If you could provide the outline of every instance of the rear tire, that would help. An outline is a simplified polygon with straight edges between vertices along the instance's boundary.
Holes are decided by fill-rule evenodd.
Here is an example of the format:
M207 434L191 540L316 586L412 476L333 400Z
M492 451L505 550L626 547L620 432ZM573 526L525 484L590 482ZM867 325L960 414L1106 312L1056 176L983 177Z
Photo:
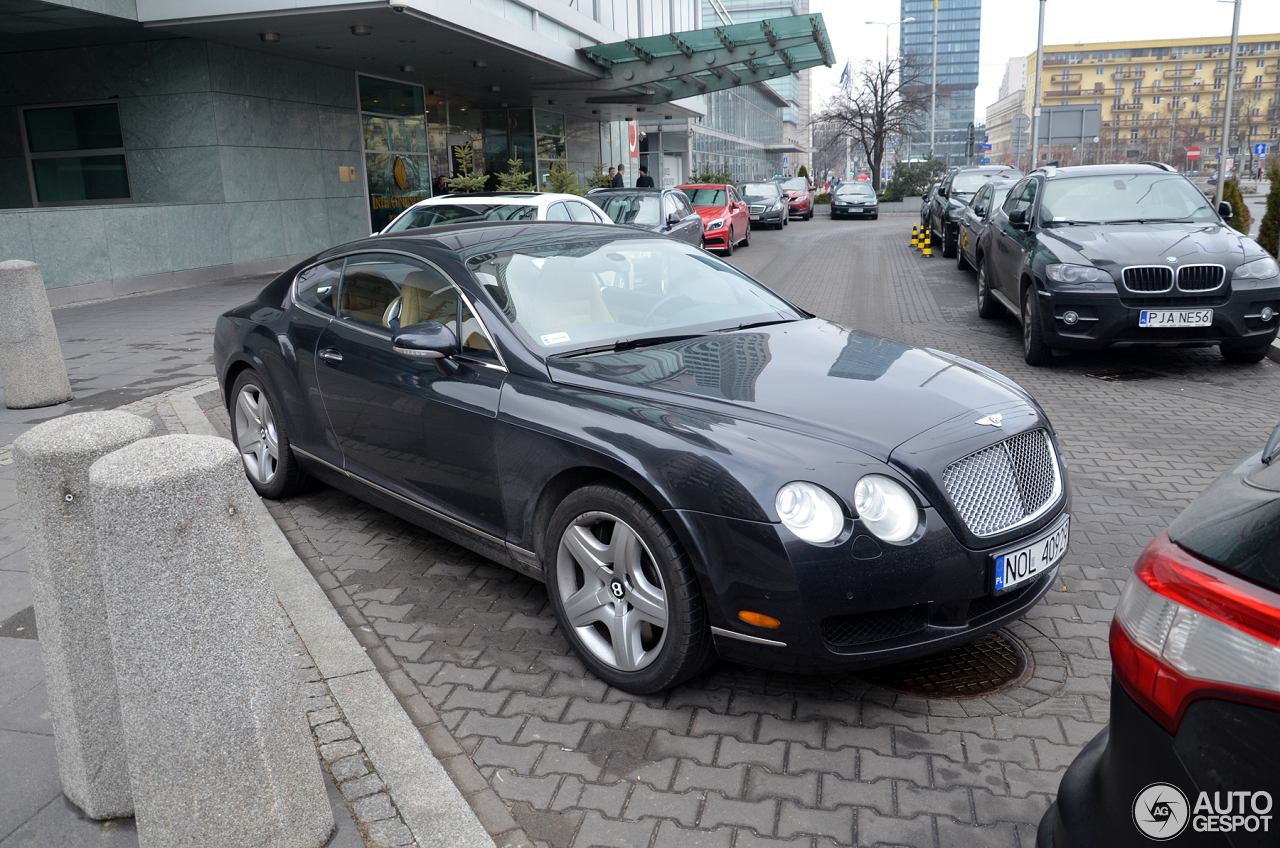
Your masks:
M233 442L240 453L247 478L259 495L272 499L284 498L301 490L311 482L311 478L300 469L291 449L287 428L281 416L281 409L256 371L250 369L241 373L233 384L229 411Z
M1052 363L1053 355L1044 338L1041 324L1037 290L1034 284L1028 287L1023 297L1022 314L1024 349L1024 358L1027 364L1034 366L1046 366Z
M977 284L978 313L981 318L992 319L1000 317L1005 311L1003 306L992 294L986 268L986 262L982 257L978 257L976 270Z
M965 256L963 248L957 242L956 251L956 261L957 269L961 271L970 270L971 266Z
M1220 351L1224 359L1229 362L1246 364L1257 363L1266 357L1272 343L1269 341L1262 344L1243 346L1224 343L1219 345Z
M945 258L953 258L958 251L958 232L955 239L950 238L950 229L944 225L942 236L942 256Z
M751 229L750 225L748 225L745 232L741 247L749 247L750 243L751 233Z
M546 576L546 586L560 630L588 670L610 685L634 694L645 695L668 689L703 669L714 658L714 648L696 574L673 531L650 506L636 496L607 485L590 485L569 494L553 513L541 556Z

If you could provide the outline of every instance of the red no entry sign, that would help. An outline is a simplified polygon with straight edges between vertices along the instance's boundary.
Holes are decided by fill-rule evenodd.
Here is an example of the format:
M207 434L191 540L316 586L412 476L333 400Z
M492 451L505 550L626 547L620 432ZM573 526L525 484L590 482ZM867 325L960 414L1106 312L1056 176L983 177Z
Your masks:
M1186 155L1188 159L1195 160L1201 156L1201 152L1200 148L1196 147L1191 147L1186 151Z

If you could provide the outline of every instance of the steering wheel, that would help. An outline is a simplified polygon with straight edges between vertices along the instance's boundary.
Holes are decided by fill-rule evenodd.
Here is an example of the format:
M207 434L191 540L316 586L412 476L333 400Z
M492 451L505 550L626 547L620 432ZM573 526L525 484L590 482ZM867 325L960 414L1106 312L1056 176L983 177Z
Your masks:
M683 294L667 294L658 300L648 311L644 317L642 323L649 326L652 320L660 311L663 307L675 302L682 301L687 301L689 305L696 305L693 299Z

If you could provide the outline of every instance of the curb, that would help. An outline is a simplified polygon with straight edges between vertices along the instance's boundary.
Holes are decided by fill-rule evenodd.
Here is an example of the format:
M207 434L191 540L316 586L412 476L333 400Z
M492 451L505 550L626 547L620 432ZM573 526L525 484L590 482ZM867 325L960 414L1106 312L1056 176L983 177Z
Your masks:
M254 512L277 597L380 779L385 783L407 827L421 848L495 848L495 843L367 655L294 550L261 499L253 499ZM220 437L194 398L217 388L215 383L208 381L168 397L177 417L188 433Z
M1268 349L1267 357L1276 362L1280 362L1280 338L1273 341L1269 350Z

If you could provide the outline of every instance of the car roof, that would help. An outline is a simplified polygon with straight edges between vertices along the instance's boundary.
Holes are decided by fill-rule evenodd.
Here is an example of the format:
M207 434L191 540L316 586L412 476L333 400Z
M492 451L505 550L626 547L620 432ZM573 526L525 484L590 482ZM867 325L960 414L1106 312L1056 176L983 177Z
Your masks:
M557 201L568 199L582 199L577 195L546 192L481 192L477 193L443 195L424 199L414 204L411 208L418 208L438 205L501 200L507 200L531 206L545 206Z
M1034 170L1031 174L1041 174L1047 179L1055 179L1088 176L1105 176L1123 174L1167 174L1171 172L1155 165L1139 164L1108 164L1104 165L1070 166L1063 167L1043 166Z
M587 195L596 195L610 193L614 194L629 193L639 193L641 194L661 192L663 189L656 187L621 187L619 188L594 188L589 191Z
M689 188L693 188L696 189L701 188L724 189L734 184L712 183L687 183L676 186L677 190Z
M413 246L450 252L464 260L477 254L518 246L526 247L532 244L545 243L560 245L594 241L601 239L664 238L651 231L602 223L537 221L507 222L458 223L378 235L332 248L323 255L338 255L354 250L384 248L392 241L404 246Z

